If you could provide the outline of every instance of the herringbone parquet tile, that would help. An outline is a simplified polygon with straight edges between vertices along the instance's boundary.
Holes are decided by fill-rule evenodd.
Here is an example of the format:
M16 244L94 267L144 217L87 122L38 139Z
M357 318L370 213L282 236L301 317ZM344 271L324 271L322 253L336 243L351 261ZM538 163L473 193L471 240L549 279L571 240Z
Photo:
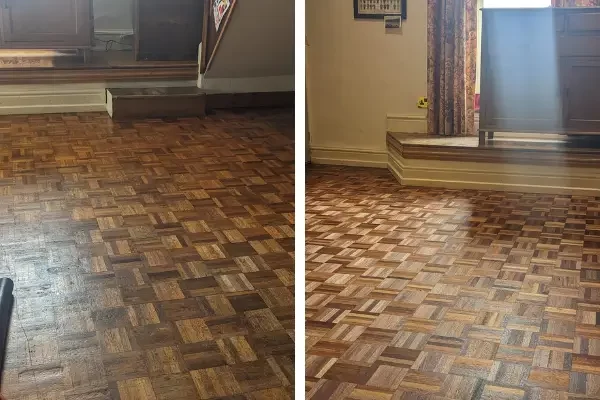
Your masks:
M149 399L170 400L227 398L260 400L289 399L293 388L294 143L283 135L293 131L293 113L275 111L244 114L219 114L206 119L154 120L115 124L104 114L88 114L0 117L0 276L10 276L15 282L16 303L11 326L2 390L9 400Z
M518 399L553 400L600 399L600 198L401 187L389 172L347 168L322 167L309 170L307 182L306 313L307 353L306 357L307 397L313 399Z

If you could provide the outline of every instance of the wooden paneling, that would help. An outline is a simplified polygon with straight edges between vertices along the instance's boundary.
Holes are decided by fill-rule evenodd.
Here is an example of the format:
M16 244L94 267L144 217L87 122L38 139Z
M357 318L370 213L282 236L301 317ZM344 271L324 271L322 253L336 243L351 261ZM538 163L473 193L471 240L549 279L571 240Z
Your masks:
M180 399L213 399L226 397L242 399L291 399L294 383L294 142L282 135L279 126L293 129L294 117L289 111L239 114L223 113L204 119L192 118L115 123L105 113L0 117L0 178L2 185L0 216L2 275L14 279L16 304L7 349L1 393L9 399Z
M565 14L568 30L571 33L581 32L600 31L600 13L596 8L596 10L584 13L573 13Z
M562 60L561 69L564 81L565 93L563 100L564 114L564 123L566 128L570 130L576 130L584 132L600 132L600 113L598 109L600 102L600 63L600 57L593 57L591 58L566 58Z
M135 9L136 44L135 43L136 59L143 60L160 60L165 61L198 60L198 47L202 39L204 8L204 0L136 0Z
M0 8L0 18L1 38L0 47L17 48L84 48L91 47L92 28L92 5L90 0L57 0L40 2L39 0L4 0L5 7Z

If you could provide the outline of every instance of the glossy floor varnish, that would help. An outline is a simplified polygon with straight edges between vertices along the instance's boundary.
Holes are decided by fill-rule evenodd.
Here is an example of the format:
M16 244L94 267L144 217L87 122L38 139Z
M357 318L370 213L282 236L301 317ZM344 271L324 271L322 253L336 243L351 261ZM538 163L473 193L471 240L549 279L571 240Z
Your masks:
M233 114L221 113L204 119L152 120L114 124L106 114L41 115L0 117L0 275L15 280L15 302L1 392L11 400L182 399L289 399L293 390L294 268L294 143L287 137L293 130L293 114L286 111L265 111L258 113Z
M306 223L306 332L307 336L306 379L307 399L494 399L564 400L600 399L600 199L588 197L402 187L388 171L333 167L311 168L307 174Z

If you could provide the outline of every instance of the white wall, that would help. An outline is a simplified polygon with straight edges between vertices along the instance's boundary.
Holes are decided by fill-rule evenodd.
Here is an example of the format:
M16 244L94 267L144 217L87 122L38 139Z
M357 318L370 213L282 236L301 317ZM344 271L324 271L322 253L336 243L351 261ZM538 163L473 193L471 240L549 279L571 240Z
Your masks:
M246 89L251 90L262 89L266 91L277 90L294 90L294 46L295 0L246 0L238 1L228 26L210 68L204 76L204 87L208 87L207 81L219 84L213 88L224 90L233 89L241 82ZM224 83L231 87L223 87Z
M109 33L124 33L133 31L133 4L132 0L93 0L94 14L94 28L96 32Z
M401 34L386 33L383 20L354 20L352 2L345 0L306 0L306 28L309 45L307 53L307 83L312 155L313 160L317 158L318 148L351 150L346 157L353 158L352 150L358 150L369 157L374 153L385 166L386 138L386 115L425 117L426 111L416 107L419 96L426 96L427 67L426 27L427 5L425 0L408 0L408 19L404 21Z

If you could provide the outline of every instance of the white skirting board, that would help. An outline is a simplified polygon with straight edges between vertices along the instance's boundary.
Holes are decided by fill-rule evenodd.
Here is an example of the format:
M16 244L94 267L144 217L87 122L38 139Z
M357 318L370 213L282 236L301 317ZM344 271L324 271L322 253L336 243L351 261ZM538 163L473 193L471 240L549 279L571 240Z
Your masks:
M386 168L388 163L386 151L356 149L344 148L320 147L311 146L310 151L310 162L316 164L340 165L366 167Z
M210 90L215 90L228 93L270 92L285 92L294 91L295 87L295 79L294 75L259 77L235 78L226 78L208 77L204 75L200 75L197 84L199 88Z
M387 151L381 150L318 146L310 146L310 158L312 163L317 164L342 165L352 166L382 168L387 168L388 164L388 156ZM387 131L395 133L419 133L426 134L426 117L422 115L410 115L388 114L386 118L387 122Z
M560 164L539 166L538 165L466 162L411 159L404 159L393 149L389 149L389 169L403 185L414 186L439 187L453 189L471 189L561 194L585 195L600 196L600 175L598 169L575 167Z
M146 87L195 86L195 81L134 81L132 82L109 82L87 83L57 84L53 85L41 84L3 85L0 91L0 115L34 114L76 112L95 112L107 110L106 87Z

